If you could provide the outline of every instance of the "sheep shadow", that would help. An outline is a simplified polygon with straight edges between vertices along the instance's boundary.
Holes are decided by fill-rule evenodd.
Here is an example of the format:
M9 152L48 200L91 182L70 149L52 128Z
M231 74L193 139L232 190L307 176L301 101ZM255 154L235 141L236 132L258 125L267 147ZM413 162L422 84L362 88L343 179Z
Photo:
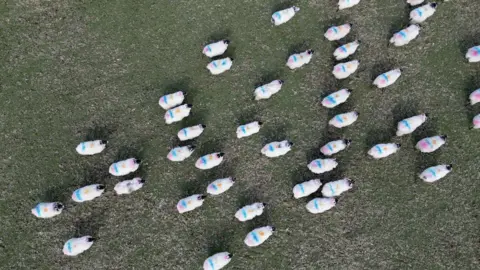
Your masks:
M260 109L256 106L251 106L250 108L246 108L235 117L235 123L238 125L242 125L256 121L266 123L259 118L260 113Z
M304 164L306 165L299 166L295 169L291 170L290 177L292 185L292 188L296 185L300 183L314 179L319 178L320 175L315 174L310 171L307 166L309 164ZM312 160L308 161L311 162L311 161Z
M182 198L190 196L196 194L206 194L205 189L205 187L198 184L197 180L191 180L189 181L185 181L180 184L180 192L182 196Z
M207 249L208 255L212 255L220 252L224 252L230 249L230 244L232 241L234 234L234 230L229 226L223 225L225 226L216 226L210 229L207 234L209 235L207 242Z
M102 166L103 167L98 167L86 168L84 169L80 179L80 187L81 187L94 184L101 184L106 185L107 181L110 176L109 172Z
M464 92L465 107L466 117L467 115L466 121L468 126L471 126L473 117L478 113L476 112L475 107L470 105L470 101L469 97L472 92L479 88L480 88L480 74L475 75L477 76L471 76L469 80L465 83Z
M115 129L111 127L108 127L104 125L94 125L94 127L90 128L86 131L85 139L86 141L101 140L108 140L110 137L115 131Z
M221 40L228 39L230 38L232 33L231 29L225 29L218 31L214 32L207 38L207 42L203 45L206 45L212 43L217 42Z
M42 201L51 202L62 202L65 206L65 202L67 202L74 190L78 187L71 183L71 182L68 184L63 182L59 184L58 183L55 185L49 188L40 196L42 200Z
M271 13L273 14L275 12L289 8L296 5L295 4L299 1L288 0L286 1L282 1L278 3L273 4L272 6Z
M248 205L259 202L263 202L264 198L259 190L255 189L248 189L250 190L243 191L237 198L237 205L238 209L239 209L247 205Z
M235 179L235 172L233 164L235 164L236 160L236 158L230 159L226 156L226 160L220 165L214 169L202 171L199 171L196 176L196 181L197 185L206 186L210 183L218 179L230 177L234 177Z
M200 124L205 124L206 120L206 115L208 114L208 110L205 108L200 107L193 105L190 115L182 120L182 126L187 127L188 127Z
M475 32L475 33L467 35L459 41L458 46L459 51L463 58L466 54L469 48L479 45L480 36L480 32Z
M85 218L76 219L74 222L75 230L74 237L93 236L91 237L97 238L100 228L104 226L104 219L103 214L98 211L94 213Z
M389 127L384 128L370 129L371 130L367 131L367 135L365 139L365 151L367 151L371 149L374 145L382 143L388 143L392 142L392 138L396 135L394 130L390 127Z
M284 77L284 73L283 70L275 70L277 71L272 71L264 73L263 74L258 80L258 83L255 84L255 88L256 88L269 83L275 80L280 80Z
M336 181L341 179L346 178L344 168L347 167L345 164L340 164L340 162L338 167L333 170L328 172L323 173L321 179L322 185L317 191L306 198L307 202L315 198L319 197L323 197L322 192L321 194L322 187L326 184L330 182Z
M371 81L373 81L380 75L386 72L400 67L398 65L395 61L391 60L385 60L387 61L382 61L373 65L373 66L370 70L370 75Z
M211 138L210 140L202 142L202 143L198 145L195 151L196 152L201 156L217 152L222 152L224 141L218 138ZM228 160L228 156L225 156L224 160L225 159L224 164L226 160L227 158ZM219 167L223 165L222 163Z
M286 140L288 139L287 134L287 128L283 123L281 124L277 124L273 123L271 124L266 126L262 128L262 141L263 145L275 141L281 141Z
M419 106L417 101L413 100L405 100L398 103L393 107L392 112L392 117L393 121L392 126L396 128L399 122L404 119L412 117L419 114L418 108Z
M192 103L194 99L196 93L197 92L191 89L190 90L191 79L187 78L183 78L183 79L172 81L168 81L160 85L160 89L162 89L158 96L162 96L174 93L180 91L184 92L186 101L183 102L186 103L188 101Z
M244 228L246 233L247 233L259 227L268 226L268 225L272 225L275 226L270 222L272 221L268 205L264 208L262 215L256 217L252 220L249 221Z
M405 5L404 9L404 13L403 16L398 16L391 22L388 34L389 34L388 38L389 38L406 27L410 24L410 18L409 20L411 9L410 5Z
M145 178L147 177L147 172L146 168L147 164L145 163L144 156L144 150L145 150L143 141L140 142L132 146L122 146L117 153L116 158L114 162L116 162L127 159L131 158L135 158L141 160L141 162L140 166L135 173L135 174Z
M291 55L300 53L304 52L309 49L313 49L312 48L307 41L305 41L303 42L291 45L288 49L288 54L285 59L286 63Z

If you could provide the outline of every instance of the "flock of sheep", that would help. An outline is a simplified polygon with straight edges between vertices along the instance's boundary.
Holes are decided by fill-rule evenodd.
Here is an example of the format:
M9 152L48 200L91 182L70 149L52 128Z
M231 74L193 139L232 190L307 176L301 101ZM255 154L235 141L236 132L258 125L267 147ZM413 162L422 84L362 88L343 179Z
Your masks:
M313 179L293 186L293 194L296 199L309 196L321 188L322 198L316 198L307 203L306 208L312 214L322 213L336 206L338 196L352 188L354 181L345 178L322 185L320 179ZM389 42L396 46L402 46L407 44L418 36L421 29L419 25L436 12L437 3L427 3L412 10L410 14L411 25L393 35ZM347 138L329 142L319 150L326 158L315 159L308 164L308 168L315 174L321 174L335 169L338 164L336 159L329 157L347 148L353 142ZM191 104L182 104L185 98L184 93L181 91L160 97L159 104L165 111L165 122L169 124L180 121L189 115L192 108ZM90 248L95 240L89 235L78 238L72 238L64 244L63 251L65 255L75 256ZM95 184L76 189L72 195L72 200L79 203L92 200L102 195L105 190L105 185ZM428 119L428 114L421 114L399 121L396 136L401 136L412 133ZM44 202L37 205L31 211L37 218L51 218L61 213L65 206L59 202ZM252 247L260 245L270 237L276 229L272 226L263 226L248 233L244 241L247 246ZM109 169L110 174L117 176L124 176L136 171L142 162L137 159L132 158L113 163ZM260 150L263 155L272 158L287 154L291 149L293 143L287 140L267 144ZM452 165L441 164L424 170L419 176L424 182L434 182L446 176L452 169ZM421 139L416 145L417 149L425 154L435 151L445 144L447 135L439 135ZM266 204L258 202L243 207L234 214L241 223L262 215ZM255 100L267 99L280 91L284 82L279 79L254 89ZM395 143L383 143L373 146L367 153L375 159L385 158L395 153L400 149L400 145ZM205 270L219 270L230 262L232 255L227 252L220 252L206 259L203 266ZM355 73L360 63L357 59L334 65L332 73L338 79L344 79ZM221 164L226 154L219 152L205 155L196 161L195 165L198 169L205 170L213 168ZM202 194L194 194L179 201L176 206L179 213L191 211L201 206L206 196ZM81 155L93 155L102 152L108 143L103 140L81 142L75 150ZM332 108L347 101L351 93L350 89L341 89L325 97L321 103L325 108ZM113 188L117 194L129 194L141 188L146 181L137 177L119 183ZM355 111L335 115L328 123L337 128L344 128L354 123L359 118L359 113ZM218 195L226 191L234 185L235 179L231 177L213 181L206 187L206 192L211 195ZM385 88L395 83L401 75L401 69L394 69L379 75L372 83L379 88ZM299 68L310 62L314 53L313 49L289 56L286 65L291 69ZM168 153L167 158L172 161L179 162L189 158L195 149L193 145L175 147ZM295 6L273 13L271 21L276 26L283 24L292 19L300 9ZM352 25L346 24L330 27L324 35L329 41L340 40L350 33ZM204 46L203 53L210 58L222 55L228 48L230 40L223 40ZM188 141L200 136L207 126L201 124L181 129L176 136L182 141ZM233 59L227 57L209 63L206 68L214 75L220 74L232 68ZM354 54L361 43L357 40L338 47L334 52L334 57L338 60L342 60ZM238 127L236 133L238 138L247 137L259 132L262 126L262 122L256 121ZM466 56L469 62L480 62L480 45L469 49ZM349 8L358 4L361 0L339 0L339 9ZM470 103L473 105L480 102L480 88L470 94ZM480 129L480 114L473 118L473 128ZM406 0L411 5L421 4L425 0Z

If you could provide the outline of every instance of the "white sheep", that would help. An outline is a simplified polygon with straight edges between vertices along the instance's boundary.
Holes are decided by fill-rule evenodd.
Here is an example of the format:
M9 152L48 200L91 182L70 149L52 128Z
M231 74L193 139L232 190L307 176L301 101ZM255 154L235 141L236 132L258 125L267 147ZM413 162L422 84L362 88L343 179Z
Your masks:
M352 24L349 23L338 26L333 26L328 29L325 33L324 35L329 41L333 41L341 39L347 35L351 30Z
M31 210L32 214L39 218L51 218L57 215L61 214L62 210L64 209L64 205L62 203L56 202L47 202L45 203L39 203Z
M192 145L188 145L186 146L181 146L173 148L168 154L167 157L170 160L175 162L179 162L184 160L191 156L194 151L196 147Z
M105 185L99 184L93 184L91 185L85 186L74 191L72 195L72 197L73 201L78 202L83 202L90 201L102 195L105 190Z
M286 23L288 21L293 18L293 16L301 9L295 6L293 6L286 9L274 12L271 17L271 22L276 26Z
M355 72L358 68L360 62L357 60L353 60L344 63L340 63L334 66L332 73L337 79L344 79L348 77Z
M172 124L172 123L180 121L189 115L193 105L189 104L185 104L173 108L166 111L164 118L167 125L168 124Z
M443 165L439 165L427 168L418 176L424 181L430 183L437 181L445 176L452 171L453 165L449 164L450 165L444 164Z
M396 136L401 136L412 133L413 132L428 119L428 114L420 114L422 115L418 115L408 118L404 119L398 122L397 127Z
M368 155L372 156L374 159L378 159L387 157L395 153L401 148L401 144L393 143L385 143L383 144L378 144L374 146L368 151Z
M168 110L177 106L183 103L185 97L185 93L181 91L177 91L177 92L170 94L165 95L160 98L159 100L159 104L163 109Z
M473 119L472 121L473 123L472 129L480 129L480 114L477 114Z
M412 23L421 23L423 22L435 13L437 5L434 1L433 3L429 3L422 6L416 8L410 12L410 19Z
M263 124L264 123L257 121L256 121L243 125L239 126L236 131L237 137L238 138L240 138L247 137L259 132L260 129Z
M229 40L225 39L226 40L221 40L217 42L212 43L205 46L203 50L203 54L210 58L221 55L226 51L230 42Z
M141 160L134 158L131 158L124 160L113 163L109 168L109 172L114 176L123 176L136 171L139 167L141 163Z
M201 124L193 126L184 128L179 131L177 135L180 140L183 141L190 140L195 138L201 135L206 127L206 125Z
M343 139L339 140L336 140L329 142L323 146L322 146L320 150L322 154L323 154L326 156L330 156L339 152L343 150L348 147L351 143L351 140L347 139Z
M82 253L90 248L93 244L95 240L93 237L89 236L84 236L82 237L69 239L64 245L63 249L63 253L68 256L76 256Z
M263 203L252 203L254 204L247 205L238 210L235 214L235 216L239 221L244 222L252 219L263 214L263 211L267 204Z
M355 53L361 42L360 40L355 40L355 41L348 43L337 48L334 52L334 56L336 60L342 60Z
M214 181L207 186L207 193L213 195L218 195L225 192L232 187L235 182L235 180L233 177L230 177L226 178L218 179Z
M261 150L262 154L268 157L278 157L284 155L290 151L292 146L293 146L293 143L287 140L284 140L284 141L277 142L279 141L269 143L264 146Z
M224 158L224 153L220 152L215 152L217 153L214 153L203 156L197 160L195 164L196 168L203 170L211 169L212 168L217 166L221 164Z
M321 192L324 197L336 197L341 195L342 193L347 191L353 188L353 182L351 179L345 178L343 179L337 180L332 182L326 183L323 187Z
M329 210L335 206L338 200L334 198L317 198L313 199L307 203L306 207L309 212L313 214L317 214L325 212Z
M308 167L310 171L316 174L321 174L330 171L334 169L338 166L338 162L334 159L333 158L329 158L327 159L316 159L309 163Z
M391 85L397 81L397 80L401 75L401 69L393 69L395 70L391 70L380 75L374 80L373 84L377 86L379 88L384 88Z
M205 195L200 194L196 194L182 199L177 203L177 209L179 213L183 213L191 211L201 206L202 206L203 202L206 197Z
M260 245L266 241L273 233L275 231L275 227L271 226L263 226L265 227L260 227L255 229L248 233L244 240L244 242L247 246L251 247L255 247Z
M223 268L231 261L232 256L233 255L227 252L221 252L213 255L208 258L204 261L203 268L205 270L219 270Z
M418 5L424 2L426 0L408 0L406 1L409 5L413 6Z
M281 89L284 82L283 80L275 80L267 84L257 87L254 91L255 100L268 99L273 95L279 92Z
M339 0L338 5L338 10L341 10L352 7L358 4L359 4L360 0Z
M418 36L420 32L420 26L415 24L413 24L409 26L396 33L391 37L390 42L394 44L394 46L403 46L407 44Z
M469 95L470 103L472 105L474 105L480 102L480 88L474 91Z
M480 45L476 46L475 46L469 49L468 50L466 54L466 59L467 57L468 62L480 62Z
M222 59L212 61L207 65L207 69L210 71L212 75L217 75L222 73L230 69L233 63L234 58L227 57Z
M320 180L321 179L313 179L302 183L300 183L294 186L293 189L294 198L297 199L304 197L306 197L312 194L318 190L322 184Z
M126 180L118 183L115 185L114 189L117 195L128 194L129 194L142 188L145 183L145 179L139 178L141 177L137 177L130 180Z
M314 51L310 49L306 51L301 53L291 55L288 59L286 64L289 68L293 70L294 69L299 68L304 65L309 63L310 62L314 52Z
M447 136L445 135L440 135L438 136L428 137L421 140L417 142L416 147L417 149L423 153L430 153L435 151L440 148L440 147L446 143Z
M343 103L348 99L351 94L351 90L347 89L342 89L340 90L335 92L325 97L322 101L322 105L327 108L332 108L337 106Z
M108 141L102 140L96 140L92 141L88 141L80 143L76 148L76 151L81 155L92 155L100 153L106 148L107 142Z
M329 121L329 125L331 125L338 128L342 128L350 125L354 123L358 119L359 113L355 111L351 111L353 112L350 112L339 114L335 116Z

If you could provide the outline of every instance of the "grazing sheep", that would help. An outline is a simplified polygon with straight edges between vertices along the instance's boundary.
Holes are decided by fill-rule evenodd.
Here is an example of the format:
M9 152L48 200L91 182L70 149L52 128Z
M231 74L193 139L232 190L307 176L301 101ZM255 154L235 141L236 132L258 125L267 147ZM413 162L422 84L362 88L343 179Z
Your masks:
M412 6L418 5L424 2L426 0L407 0L407 3L411 5Z
M401 145L396 143L387 143L383 144L378 144L372 147L367 153L375 159L378 159L387 157L390 155L395 153L400 149Z
M420 26L415 24L413 24L402 30L396 33L391 37L390 42L394 44L394 46L403 46L407 44L418 36L420 32Z
M111 164L109 171L113 176L123 176L136 171L139 167L141 162L141 160L133 158L129 158L129 159L124 160Z
M210 169L219 165L222 163L224 157L224 153L220 152L216 152L218 153L214 153L203 156L197 160L195 165L197 169L205 170Z
M287 140L283 140L285 141L276 142L272 142L267 144L261 149L261 153L266 156L269 157L278 157L284 155L291 150L293 143Z
M308 196L312 194L318 190L322 184L320 180L321 179L313 179L308 181L295 185L293 189L294 198L297 199Z
M339 199L331 198L315 198L307 203L306 207L309 212L313 214L317 214L322 213L329 210L335 206L338 200Z
M194 151L196 147L192 145L188 145L186 146L176 147L174 148L168 153L167 158L172 161L177 162L178 162L182 161L191 156Z
M396 136L401 136L412 133L413 132L428 119L428 114L420 114L422 115L418 115L408 118L404 119L398 122L397 127Z
M274 81L256 88L254 91L255 99L255 100L268 99L273 95L279 92L281 89L284 82L283 80L274 80Z
M217 75L222 73L230 69L233 63L234 58L227 57L222 59L212 61L207 65L207 69L210 71L212 75Z
M183 141L190 140L195 138L201 135L206 127L206 125L201 124L193 126L184 128L179 131L177 135L180 140Z
M306 51L301 53L291 55L288 59L286 64L289 68L293 70L294 69L299 68L304 65L309 63L310 62L314 52L314 51L310 49Z
M93 244L95 240L93 237L89 236L84 236L82 237L69 239L64 245L63 249L63 253L68 256L76 256L82 253L90 248Z
M230 42L229 40L225 39L226 40L221 40L217 42L206 45L203 50L203 54L210 58L221 55L226 51Z
M473 123L472 129L480 129L480 114L479 114L474 117L472 123L473 121Z
M348 126L352 124L358 119L359 113L355 111L351 111L353 112L342 113L344 114L339 114L335 116L329 121L329 125L331 125L338 128L342 128Z
M225 192L226 191L232 187L235 182L235 179L231 177L226 178L218 179L209 184L207 188L207 193L213 195L218 195Z
M440 147L446 143L447 136L445 135L440 135L438 136L428 137L421 140L416 144L416 148L423 153L430 153L435 151L440 148Z
M102 195L102 194L105 190L105 186L101 184L94 184L86 186L85 186L74 191L72 195L72 197L73 201L78 202L83 202L90 201Z
M208 258L204 261L203 268L205 270L219 270L223 268L231 261L232 255L231 253L225 252L221 252L213 255Z
M310 171L311 171L316 174L319 174L330 171L334 169L338 166L338 162L334 159L330 158L331 159L316 159L309 163L308 167Z
M76 148L76 151L81 155L92 155L100 153L104 150L107 144L107 141L103 140L96 140L92 141L88 141L80 143Z
M449 164L450 165L442 164L444 165L439 165L427 168L418 176L424 181L430 183L437 181L444 177L449 173L450 173L453 167L453 165Z
M271 22L276 26L286 23L288 21L293 18L293 16L301 9L295 6L292 6L292 7L282 10L275 12L272 15Z
M351 179L345 178L339 180L327 183L324 185L321 192L324 197L335 197L339 196L344 192L349 190L354 187L353 186L353 182Z
M360 62L358 60L354 60L352 61L347 62L343 63L340 63L334 66L332 73L337 79L344 79L348 77L355 72L358 68Z
M238 210L235 214L235 216L239 221L244 222L252 219L258 216L262 215L263 211L267 204L263 203L252 203L254 204L247 205Z
M167 110L164 117L166 124L172 124L172 123L180 121L189 115L193 105L189 104L184 104L171 109Z
M179 213L183 213L194 210L195 209L201 206L202 206L203 202L206 197L205 195L200 194L196 194L182 199L177 203L177 209Z
M335 92L329 95L322 100L322 105L327 108L332 108L337 106L345 102L349 97L351 93L351 90L347 89L342 89L340 90Z
M163 109L168 110L177 106L183 103L185 97L185 93L181 91L177 91L177 92L170 94L162 96L159 100L159 104Z
M474 91L470 94L469 99L470 99L470 103L471 105L475 105L475 104L480 102L480 89L478 89Z
M374 80L373 84L377 86L379 88L384 88L391 85L397 81L397 80L401 75L401 69L393 69L395 70L391 70L380 75Z
M341 39L347 35L351 30L352 24L349 23L338 26L333 26L328 29L325 33L324 36L330 41L340 40Z
M339 0L338 5L338 10L341 10L352 7L358 4L359 4L360 0Z
M266 241L273 233L275 231L275 227L271 226L265 226L263 227L257 228L248 233L244 241L245 244L250 247L255 247L260 245Z
M39 203L31 210L32 214L39 218L51 218L55 216L60 214L64 208L64 204L57 202L48 202L46 203Z
M339 152L343 150L348 147L351 143L352 141L348 139L342 139L338 140L332 141L321 147L320 152L326 156L330 156Z
M128 194L129 194L142 188L145 183L145 179L139 178L141 177L137 177L130 180L126 180L118 183L115 185L114 189L117 195Z
M437 5L437 3L433 2L434 3L429 3L422 6L416 8L410 12L410 19L412 23L421 23L423 22L435 13Z
M243 125L239 126L236 131L237 137L238 138L240 138L247 137L259 132L260 129L263 124L264 123L257 121L256 121Z
M466 54L466 59L467 57L468 62L480 62L480 44L479 46L475 46L469 49Z
M336 60L342 60L355 53L361 42L360 40L356 40L356 41L351 42L341 46L337 48L334 52L334 56Z

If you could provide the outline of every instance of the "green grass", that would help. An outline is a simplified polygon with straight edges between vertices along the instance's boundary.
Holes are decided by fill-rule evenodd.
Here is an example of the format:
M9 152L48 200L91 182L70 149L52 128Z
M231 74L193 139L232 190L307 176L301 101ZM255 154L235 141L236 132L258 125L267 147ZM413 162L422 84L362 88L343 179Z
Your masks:
M167 1L7 0L0 4L0 101L0 126L2 133L0 177L3 187L0 192L0 264L2 269L198 269L212 252L227 250L235 254L227 269L473 269L479 267L479 161L480 133L468 130L472 118L480 109L465 106L468 93L480 86L480 64L467 64L464 57L468 47L480 42L477 9L472 1L458 0L440 4L435 15L424 24L419 38L403 48L387 47L390 35L408 23L408 9L403 0L365 0L354 8L336 13L336 1L291 1L302 9L289 23L275 28L270 25L270 13L289 4L278 1ZM331 173L319 176L324 182L346 176L355 180L356 188L342 196L337 208L320 215L309 215L304 207L308 199L293 200L291 190L294 184L314 177L305 165L319 155L319 146L336 137L352 138L352 146L337 156L340 166ZM354 57L361 60L360 70L351 78L337 82L331 73L335 43L326 40L322 35L331 23L354 22L353 30L346 40L361 39L363 43ZM143 189L129 196L113 196L113 187L120 179L108 175L108 166L117 159L131 155L143 159L144 163L136 175L145 177L148 183ZM204 191L208 181L234 175L238 182L226 194L205 200L204 207L180 216L174 206L184 196ZM204 122L209 127L197 141L198 149L191 158L179 164L166 160L167 152L177 144L176 133L181 127ZM159 96L175 90L188 91L187 101L194 104L192 115L182 122L168 126L163 123L164 112L157 104ZM207 42L226 37L233 41L226 54L235 58L232 70L219 76L211 76L205 68L209 60L200 53ZM430 112L428 123L411 135L394 139L396 120L421 112ZM90 234L99 238L90 250L75 258L66 257L61 252L64 242L72 236ZM86 183L106 183L108 193L92 202L76 205L70 198L71 192ZM39 201L61 200L68 209L60 216L47 220L35 219L29 210ZM247 248L242 241L250 229L268 224L276 226L278 232L259 248ZM416 175L424 169L438 163L454 163L454 172L434 185L423 183ZM253 88L258 83L279 78L287 82L278 95L266 101L253 102ZM110 143L106 151L98 156L84 157L75 154L75 146L87 137L106 138ZM241 225L233 216L238 207L259 200L269 204L265 215ZM260 149L267 142L286 138L295 142L293 150L283 157L271 160L261 156ZM450 137L446 146L432 154L420 154L413 147L419 138L445 133ZM374 144L387 141L403 143L400 152L384 160L373 161L365 153ZM319 105L322 96L343 87L355 89L349 101L332 111ZM404 73L397 83L382 92L370 85L374 77L392 67L404 67ZM284 64L290 52L312 48L317 52L310 64L292 73ZM197 157L213 151L226 152L226 163L205 173L193 167ZM329 128L326 123L335 114L356 108L362 115L353 126L340 130ZM236 125L251 120L262 120L266 124L259 134L239 141L235 135Z

